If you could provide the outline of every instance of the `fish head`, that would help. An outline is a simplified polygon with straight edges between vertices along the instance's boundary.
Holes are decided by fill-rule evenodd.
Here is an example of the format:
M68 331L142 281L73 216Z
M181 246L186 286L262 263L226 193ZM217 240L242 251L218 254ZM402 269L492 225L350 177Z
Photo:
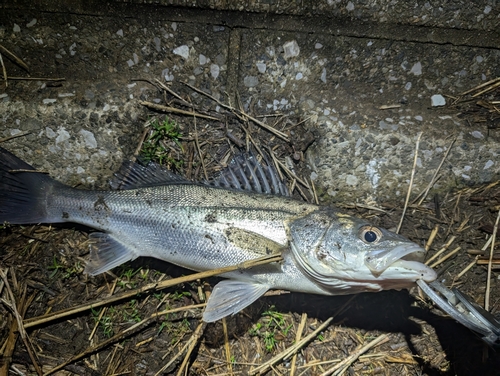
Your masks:
M408 288L413 286L418 279L430 283L437 278L435 271L423 263L425 250L417 244L400 235L373 225L365 220L340 213L331 208L322 208L305 216L289 221L287 227L291 250L296 263L306 276L326 290L333 293L348 293Z

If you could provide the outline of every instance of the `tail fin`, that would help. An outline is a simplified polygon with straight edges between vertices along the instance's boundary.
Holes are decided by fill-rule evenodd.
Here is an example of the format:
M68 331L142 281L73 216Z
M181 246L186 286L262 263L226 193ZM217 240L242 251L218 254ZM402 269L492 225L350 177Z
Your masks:
M0 224L7 222L11 224L23 224L47 222L47 212L46 207L47 197L55 186L62 185L43 173L38 172L31 166L4 149L0 147Z

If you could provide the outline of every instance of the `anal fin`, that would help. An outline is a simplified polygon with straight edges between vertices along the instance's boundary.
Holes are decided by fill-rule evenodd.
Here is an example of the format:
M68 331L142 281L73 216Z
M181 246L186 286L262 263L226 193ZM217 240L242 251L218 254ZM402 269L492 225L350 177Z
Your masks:
M216 285L213 290L203 314L203 321L208 322L214 322L227 316L233 315L248 306L255 301L269 290L270 286L261 283L255 282L232 280L223 280Z
M98 232L94 232L89 235L91 242L91 252L90 259L86 265L85 272L91 275L96 275L107 271L126 262L134 259L137 257L134 252L116 239L112 235Z

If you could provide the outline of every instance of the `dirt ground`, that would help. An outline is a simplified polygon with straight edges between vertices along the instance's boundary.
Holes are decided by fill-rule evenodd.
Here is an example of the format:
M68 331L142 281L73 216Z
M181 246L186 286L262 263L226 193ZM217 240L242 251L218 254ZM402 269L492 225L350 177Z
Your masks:
M216 375L246 375L292 346L332 318L328 325L301 346L296 355L275 362L261 372L272 375L320 375L378 337L383 341L352 361L346 372L351 375L497 375L500 368L500 355L467 329L453 321L419 295L417 289L351 296L329 297L284 292L264 297L242 312L221 322L202 325L200 320L205 297L217 281L216 277L181 283L161 290L150 286L193 272L153 259L142 258L94 278L82 273L89 250L88 236L92 229L69 225L32 225L0 227L0 268L5 277L0 282L0 374L30 375L42 372L60 375L149 375L163 374ZM297 200L315 201L315 189L309 180L304 153L318 136L301 116L268 116L237 106L215 110L217 102L192 88L169 86L169 90L154 81L150 88L162 101L157 104L212 117L204 120L211 126L197 127L193 117L169 113L168 118L173 126L160 129L166 117L161 108L137 106L139 115L127 132L134 143L123 145L124 155L131 156L136 149L144 157L159 160L179 174L197 182L215 176L238 147L250 146L273 152L286 168L281 169ZM438 231L428 253L428 259L449 243L443 256L460 247L455 255L434 267L444 285L457 287L483 306L485 301L489 249L482 249L490 236L500 207L500 182L494 181L486 185L469 187L438 194L431 189L423 203L409 205L400 234L424 246L434 228ZM349 214L369 218L375 224L390 229L396 228L402 213L402 203L382 202L373 208L348 202L335 202ZM488 117L489 132L498 132L497 121L485 107L466 101L448 108L450 112L460 113L474 121ZM500 313L500 281L497 267L500 256L495 252L489 299L490 313ZM25 100L37 95L31 81L12 81L1 90ZM115 59L102 51L103 67L95 67L95 80L101 80L105 74L99 70ZM318 201L325 205L333 204L330 196L317 189ZM97 307L95 303L122 294L128 297ZM484 101L500 100L499 90L486 94ZM39 73L52 74L43 70L42 55L36 57ZM259 122L265 122L285 135L263 128ZM21 68L10 65L10 73L22 74ZM79 66L73 66L74 81L78 82ZM1 139L1 146L7 148L12 139ZM459 274L472 262L473 267L459 278ZM56 317L50 315L61 311L67 314ZM66 313L74 307L82 307L79 311ZM125 95L106 86L115 95ZM19 322L25 328L19 334ZM411 202L418 196L413 192ZM88 72L82 74L88 80Z

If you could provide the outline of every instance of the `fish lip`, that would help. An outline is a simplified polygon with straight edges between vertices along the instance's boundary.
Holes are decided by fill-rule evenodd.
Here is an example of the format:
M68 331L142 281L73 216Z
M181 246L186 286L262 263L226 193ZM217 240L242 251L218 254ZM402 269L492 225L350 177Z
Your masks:
M406 244L402 244L388 250L384 249L378 249L367 253L364 260L365 265L375 274L381 274L387 269L392 266L398 266L403 267L406 269L412 269L418 265L424 265L422 262L425 255L425 250L416 244L414 243L408 243Z

